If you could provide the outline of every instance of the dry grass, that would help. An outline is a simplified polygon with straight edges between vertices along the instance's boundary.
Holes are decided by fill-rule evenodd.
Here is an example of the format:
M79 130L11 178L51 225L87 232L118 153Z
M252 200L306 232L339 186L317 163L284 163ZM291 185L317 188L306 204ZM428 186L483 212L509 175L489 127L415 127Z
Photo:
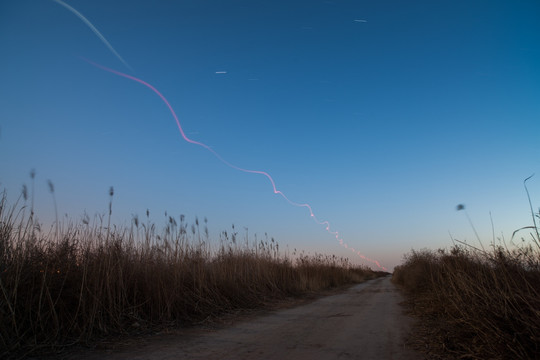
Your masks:
M394 270L393 281L405 289L412 312L421 318L416 336L412 340L432 358L495 359L540 359L540 248L536 224L532 228L532 241L523 241L521 245L508 249L503 241L499 246L492 244L490 252L462 244L453 247L449 252L442 250L436 252L427 250L413 251L405 257L405 262Z
M19 205L8 207L5 191L0 200L0 358L20 356L58 351L71 344L91 343L97 339L113 335L136 333L172 326L183 326L203 321L236 309L255 308L274 300L361 281L381 275L363 267L352 266L346 259L320 255L289 257L280 253L278 244L274 240L254 241L243 239L240 246L234 226L231 233L222 232L219 241L212 243L209 238L205 220L203 225L196 219L194 224L188 225L182 215L178 218L167 217L167 224L160 230L147 218L143 223L136 216L129 227L115 227L110 224L113 190L108 216L97 216L92 220L86 217L78 223L57 223L48 231L43 231L35 219L32 206L26 206L27 195L25 187Z

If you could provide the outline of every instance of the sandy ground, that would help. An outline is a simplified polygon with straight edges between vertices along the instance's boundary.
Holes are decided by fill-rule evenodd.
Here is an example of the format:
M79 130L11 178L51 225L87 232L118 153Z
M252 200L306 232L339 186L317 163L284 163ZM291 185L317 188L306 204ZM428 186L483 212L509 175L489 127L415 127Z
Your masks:
M248 318L217 329L189 329L172 335L152 337L149 341L139 342L112 350L97 350L78 354L71 358L91 360L101 359L120 360L211 359L230 360L249 359L310 360L317 359L423 359L421 355L404 346L404 338L410 330L412 319L403 314L403 308L398 304L403 300L400 293L390 281L390 277L373 280L354 286L341 293L320 298L312 302L292 308L272 311L260 316Z

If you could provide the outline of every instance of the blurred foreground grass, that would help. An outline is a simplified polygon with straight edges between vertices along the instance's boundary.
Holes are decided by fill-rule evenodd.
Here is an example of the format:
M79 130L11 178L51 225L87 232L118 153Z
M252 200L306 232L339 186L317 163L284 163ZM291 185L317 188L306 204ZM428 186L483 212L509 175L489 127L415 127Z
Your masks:
M420 320L416 333L411 339L433 359L540 359L540 241L536 217L540 219L540 214L533 212L531 204L531 213L534 225L517 230L514 234L522 230L529 230L529 239L521 238L520 244L507 244L503 239L492 243L488 250L470 245L454 239L458 244L448 251L441 249L437 251L425 250L413 251L406 255L404 263L395 268L392 280L404 288L410 309Z

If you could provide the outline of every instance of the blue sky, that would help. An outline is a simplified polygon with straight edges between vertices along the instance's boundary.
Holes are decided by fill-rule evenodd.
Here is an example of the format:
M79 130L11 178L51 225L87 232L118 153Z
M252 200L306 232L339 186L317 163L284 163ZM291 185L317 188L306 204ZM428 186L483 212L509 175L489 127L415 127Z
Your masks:
M29 171L36 170L36 205L42 222L54 220L54 207L46 184L49 178L55 185L59 212L78 220L86 210L89 215L107 212L109 186L114 186L114 221L128 225L133 214L143 215L148 208L157 225L164 221L164 211L190 219L207 217L213 240L233 224L263 238L265 231L282 245L307 251L349 256L354 263L363 261L312 220L307 209L294 207L275 194L267 178L228 168L204 148L184 142L166 105L148 87L91 66L82 57L141 79L155 86L172 104L188 137L208 145L235 166L268 172L291 201L310 204L318 218L329 221L347 244L390 268L399 263L403 254L411 249L450 247L450 234L475 245L476 239L464 213L454 210L462 202L485 243L492 239L490 211L497 236L510 237L513 230L532 223L522 180L535 172L539 174L528 182L534 205L540 200L540 3L536 1L215 1L100 1L68 0L64 1L85 16L133 69L126 67L81 19L53 0L5 0L0 3L0 170L0 184L14 201L25 184L30 185Z

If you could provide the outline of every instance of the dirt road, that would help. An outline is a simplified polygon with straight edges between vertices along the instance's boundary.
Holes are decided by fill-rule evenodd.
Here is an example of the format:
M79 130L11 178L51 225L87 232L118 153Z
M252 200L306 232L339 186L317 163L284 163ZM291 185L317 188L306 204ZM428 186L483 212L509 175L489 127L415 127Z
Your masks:
M137 344L131 348L87 353L84 357L79 354L78 359L142 360L203 359L237 360L244 359L292 359L296 360L309 359L422 359L422 356L405 347L403 341L410 328L412 320L403 314L403 310L399 304L402 297L387 277L373 280L352 287L342 293L321 298L310 303L289 309L274 311L263 316L253 318L215 330L191 329L176 335L152 340L145 344Z

